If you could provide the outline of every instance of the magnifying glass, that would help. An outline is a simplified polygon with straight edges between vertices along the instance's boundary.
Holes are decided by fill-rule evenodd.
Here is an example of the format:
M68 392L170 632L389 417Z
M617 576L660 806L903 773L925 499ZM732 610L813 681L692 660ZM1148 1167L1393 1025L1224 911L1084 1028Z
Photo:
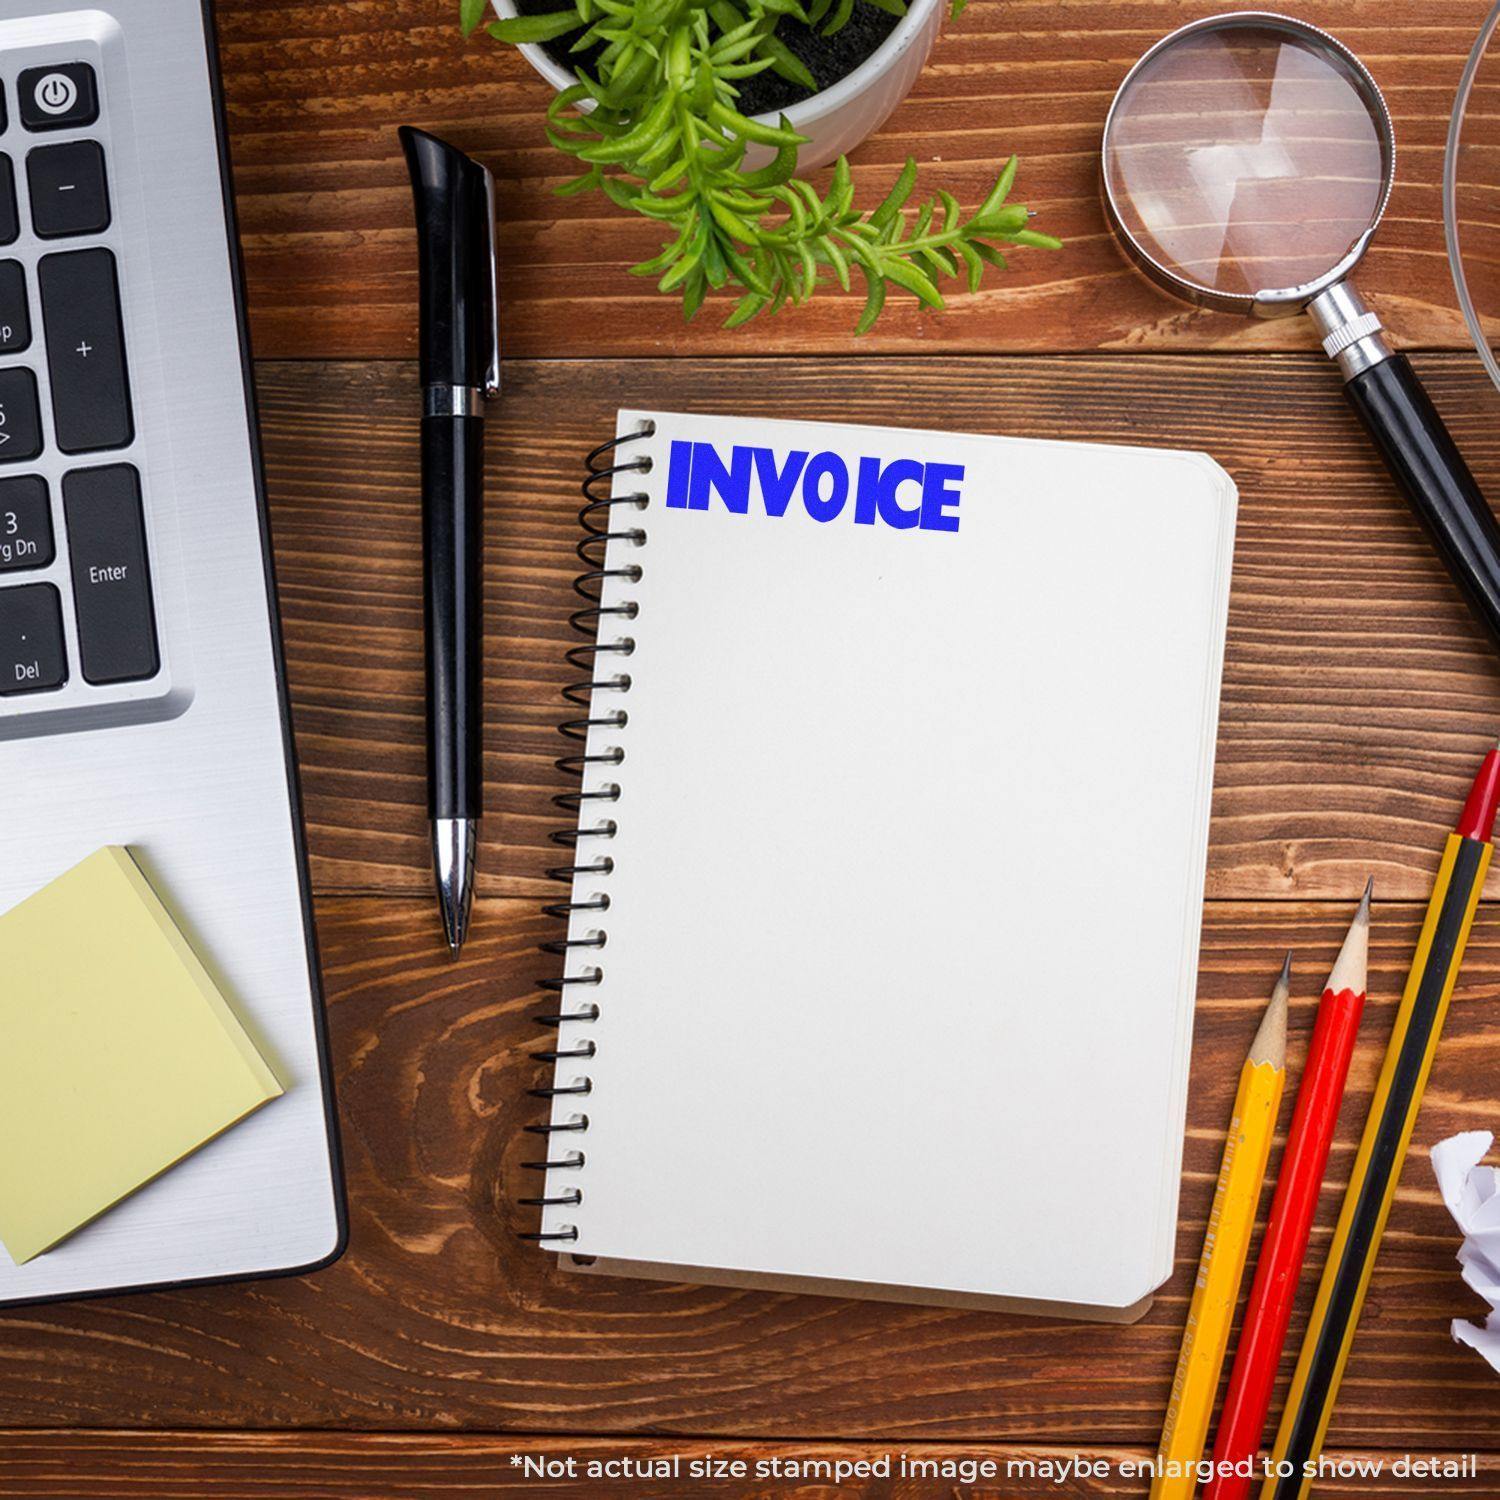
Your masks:
M1372 76L1346 47L1310 24L1268 12L1242 12L1197 20L1166 37L1142 57L1122 82L1106 120L1103 145L1103 197L1114 232L1139 269L1167 291L1200 305L1257 317L1309 312L1322 336L1324 350L1342 369L1347 395L1480 621L1500 644L1500 526L1406 357L1396 353L1348 278L1365 252L1386 205L1394 176L1395 146L1391 115Z

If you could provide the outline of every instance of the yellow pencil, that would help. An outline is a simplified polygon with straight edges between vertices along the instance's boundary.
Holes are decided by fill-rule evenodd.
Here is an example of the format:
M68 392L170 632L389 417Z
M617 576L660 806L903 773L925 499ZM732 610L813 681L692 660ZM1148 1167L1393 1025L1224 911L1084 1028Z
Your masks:
M1285 1080L1285 1046L1291 957L1289 953L1243 1067L1168 1405L1150 1500L1191 1500L1195 1489L1263 1184Z

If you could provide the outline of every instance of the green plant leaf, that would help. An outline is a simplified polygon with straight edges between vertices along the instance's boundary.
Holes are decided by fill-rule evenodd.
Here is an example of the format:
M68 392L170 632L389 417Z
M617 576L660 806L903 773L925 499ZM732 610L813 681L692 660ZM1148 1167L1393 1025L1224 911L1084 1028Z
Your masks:
M716 237L715 242L722 253L727 271L731 271L741 283L753 291L766 295L770 295L770 288L754 263L743 255L727 240L722 237Z
M606 174L601 174L600 185L605 194L619 207L630 209L636 208L636 191L629 182L622 178Z
M755 171L742 174L740 180L744 187L754 190L777 187L788 182L796 168L799 147L789 145L778 148L776 155L770 163Z
M966 289L971 294L977 292L981 286L985 261L978 254L975 246L963 240L958 240L952 248L962 260L967 268Z
M741 80L759 75L773 67L773 61L769 58L762 58L756 61L729 65L719 68L719 76L723 79ZM735 90L736 97L739 92Z
M719 236L710 230L704 243L702 256L704 272L710 287L716 290L724 286L728 278L728 269Z
M682 180L688 171L686 157L677 157L666 167L661 170L648 184L648 191L654 194L662 194Z
M959 266L952 254L946 247L932 246L919 252L920 257L934 272L934 282L938 276L958 276Z
M675 120L671 120L661 132L655 142L642 152L631 169L639 175L657 171L662 161L666 160L681 146L681 130Z
M886 296L886 283L879 275L866 272L868 291L866 303L855 329L856 336L862 336L870 330L880 315L884 305Z
M807 214L801 198L796 192L783 190L777 194L787 207L789 215L788 231L794 238L800 238L805 234L807 226Z
M700 269L701 256L689 250L685 256L677 261L675 265L664 274L658 284L659 290L666 292L683 283Z
M1000 208L1009 196L1018 168L1018 158L1013 154L1007 162L995 184L975 214L975 219L982 219Z
M753 18L725 32L711 48L709 53L710 59L715 65L734 61L754 50L759 39L757 32L763 23L759 18Z
M807 143L808 138L800 135L790 127L783 114L779 126L770 126L740 114L717 100L709 108L708 117L711 122L748 141L779 146L786 145L800 146Z
M850 271L848 261L837 244L830 238L824 242L823 248L841 289L847 293L851 287Z
M554 148L571 156L576 157L583 147L589 144L598 138L591 135L580 138L568 135L549 126L544 132L548 141Z
M805 242L798 242L797 249L802 265L802 278L800 288L800 293L803 299L811 297L816 287L818 274L817 263L810 249Z
M793 178L788 185L800 193L810 210L815 223L822 224L824 217L824 208L823 201L812 186L802 179Z
M541 43L563 36L580 25L576 9L542 14L518 16L494 22L488 27L489 34L497 40L509 43Z
M931 280L913 264L896 257L891 257L881 262L880 267L887 279L915 295L925 304L939 310L945 306L942 296Z
M773 36L767 36L762 43L763 48L772 61L772 67L779 76L810 91L816 91L816 80L806 66L787 45Z
M769 298L759 293L751 292L742 297L722 326L726 329L734 328L748 321L766 307Z
M887 196L868 217L868 222L879 228L897 216L908 201L916 183L918 172L916 159L909 156L901 173Z
M600 187L602 175L595 169L556 186L553 190L556 195L562 197L571 197Z
M762 195L755 195L728 189L714 189L712 195L714 199L730 209L737 215L743 218L760 220L773 205L775 200Z
M822 33L826 37L830 37L840 32L852 17L854 4L854 0L838 0L833 13Z
M825 200L825 210L831 221L838 222L847 214L852 203L854 189L851 171L846 156L840 156L836 162L828 194Z
M759 243L759 235L753 227L716 198L711 198L709 204L710 211L716 221L727 234L739 242L752 246Z
M1055 237L1042 233L1026 229L1018 232L1011 236L1013 243L1040 249L1057 250L1062 249L1062 241Z
M679 26L673 30L667 47L665 68L667 83L674 89L680 91L685 88L689 80L691 69L691 33L687 26Z
M684 224L676 240L669 243L658 256L650 260L638 263L629 268L629 274L643 276L654 276L663 271L677 260L687 248L689 240L696 225L690 220ZM696 266L696 257L689 263Z
M477 29L489 7L488 0L460 0L460 23L464 36L471 36Z
M983 234L1008 236L1013 235L1025 229L1029 217L1026 210L1021 205L1008 205L985 215L976 215L970 222L970 229Z
M663 94L648 114L623 135L603 146L595 147L580 153L583 160L607 163L624 162L640 156L658 142L672 120L675 104L675 96L669 92Z

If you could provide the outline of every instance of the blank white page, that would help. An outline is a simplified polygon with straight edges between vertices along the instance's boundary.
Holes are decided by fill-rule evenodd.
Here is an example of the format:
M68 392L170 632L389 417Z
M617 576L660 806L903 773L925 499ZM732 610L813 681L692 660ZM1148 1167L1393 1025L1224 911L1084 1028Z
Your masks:
M607 933L602 950L574 950L569 972L602 969L597 987L569 987L568 1002L599 1005L598 1021L562 1027L562 1047L593 1041L595 1057L558 1065L558 1083L591 1078L589 1097L556 1100L556 1122L587 1112L587 1132L552 1137L554 1158L582 1149L584 1168L549 1173L549 1195L582 1191L580 1205L547 1209L543 1229L578 1228L567 1253L730 1271L1126 1307L1162 1283L1171 1267L1236 494L1228 475L1201 454L830 425L623 412L621 434L654 420L655 436L617 449L620 461L649 454L653 472L619 476L615 493L646 492L648 508L614 507L615 527L644 526L646 544L612 543L610 567L640 566L640 582L610 581L605 603L637 602L637 619L605 618L601 641L635 640L629 660L601 656L598 677L628 671L629 692L596 691L594 713L628 712L626 726L594 730L589 753L625 752L619 767L589 767L588 788L619 785L616 804L586 803L582 826L613 819L614 839L582 838L579 863L609 855L613 873L578 878L575 901L608 894L609 911L575 915L571 936ZM961 481L939 469L930 519L955 531L856 520L857 481L836 518L814 520L797 485L777 517L754 481L742 515L710 489L707 510L670 507L672 440L712 445L727 465L734 446L769 448L774 509L788 453L837 453L857 480L860 461L962 466ZM890 490L896 520L918 512L922 488L914 477ZM835 478L823 477L813 498L831 508Z

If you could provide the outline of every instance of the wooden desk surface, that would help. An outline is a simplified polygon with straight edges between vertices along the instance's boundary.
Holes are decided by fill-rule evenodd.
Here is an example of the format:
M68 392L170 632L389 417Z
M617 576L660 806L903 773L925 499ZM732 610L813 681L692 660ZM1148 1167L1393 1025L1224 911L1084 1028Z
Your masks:
M0 1314L0 1494L390 1496L522 1488L512 1453L655 1456L710 1448L724 1456L1143 1456L1156 1441L1240 1055L1284 947L1299 953L1292 1065L1300 1065L1320 979L1369 870L1378 884L1371 998L1312 1253L1320 1261L1445 831L1500 713L1500 670L1371 452L1305 322L1242 323L1168 303L1122 268L1095 200L1097 133L1114 86L1143 48L1212 0L977 0L941 41L913 96L856 158L876 196L908 152L966 202L1000 155L1021 152L1024 195L1069 243L1062 254L1021 253L1014 272L939 317L900 307L861 345L848 337L858 306L834 298L729 335L706 317L691 327L623 270L653 248L650 226L548 190L565 174L541 136L546 89L510 51L456 35L453 0L220 0L223 51L260 378L272 511L350 1186L352 1243L342 1263L312 1278ZM1177 1269L1144 1322L1122 1329L832 1300L567 1277L512 1237L522 1220L509 1201L524 1120L548 846L580 460L624 402L1205 448L1233 472L1241 492ZM476 936L456 966L439 945L425 843L417 459L412 422L415 258L395 125L431 126L487 159L499 173L508 391L489 443L487 822ZM1479 1310L1457 1279L1455 1233L1433 1190L1424 1149L1445 1133L1500 1124L1500 908L1482 910L1330 1436L1346 1456L1479 1453L1479 1477L1446 1483L1350 1478L1323 1494L1500 1496L1500 1378L1448 1338L1449 1319ZM1500 402L1466 345L1444 257L1438 187L1449 103L1485 0L1305 0L1300 10L1361 52L1388 93L1400 137L1398 187L1360 284L1417 362L1490 494L1500 496ZM712 1495L1141 1494L1134 1481L728 1483ZM527 1481L535 1494L607 1493L603 1486Z

